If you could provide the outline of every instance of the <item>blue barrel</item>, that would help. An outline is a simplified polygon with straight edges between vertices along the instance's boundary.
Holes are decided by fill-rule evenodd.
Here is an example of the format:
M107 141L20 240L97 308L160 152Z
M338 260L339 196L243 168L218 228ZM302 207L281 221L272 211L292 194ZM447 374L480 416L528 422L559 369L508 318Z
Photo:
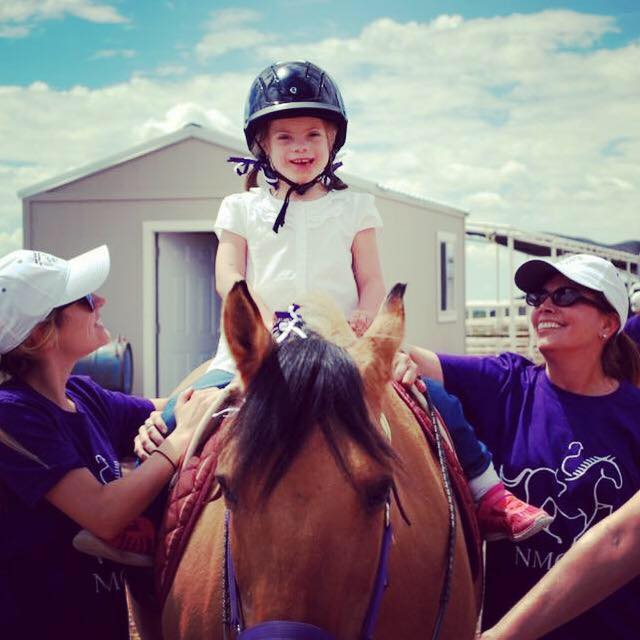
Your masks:
M122 338L118 338L101 347L77 362L72 373L78 375L87 375L104 388L131 394L133 379L133 367L132 350L129 342Z

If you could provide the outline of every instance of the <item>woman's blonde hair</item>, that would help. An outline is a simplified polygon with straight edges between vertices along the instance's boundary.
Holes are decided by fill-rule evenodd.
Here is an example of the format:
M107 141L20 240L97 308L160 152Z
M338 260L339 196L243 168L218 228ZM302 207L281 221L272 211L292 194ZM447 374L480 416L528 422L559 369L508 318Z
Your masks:
M0 357L0 375L4 375L4 379L23 376L37 360L38 354L47 347L56 343L58 338L58 331L61 321L60 309L54 309L42 322L38 324L26 339L16 348ZM34 336L37 328L39 335Z

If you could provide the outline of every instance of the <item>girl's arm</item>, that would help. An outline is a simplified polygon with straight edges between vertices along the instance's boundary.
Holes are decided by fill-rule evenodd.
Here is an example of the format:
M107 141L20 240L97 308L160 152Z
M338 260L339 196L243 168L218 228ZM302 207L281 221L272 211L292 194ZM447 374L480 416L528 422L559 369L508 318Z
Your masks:
M353 270L358 290L359 304L352 318L361 317L368 325L379 310L386 294L380 261L375 228L360 230L356 235L352 244ZM357 331L356 326L352 328Z
M246 273L247 245L245 238L233 232L224 230L221 235L216 255L215 266L215 273L216 289L220 297L224 299L232 287L237 281L245 279Z
M170 479L191 438L193 432L209 408L219 389L197 391L193 396L191 390L182 394L176 406L177 427L157 449L162 453L153 455L135 470L124 477L107 484L101 484L86 467L69 471L46 495L47 500L81 526L103 539L113 538L146 508Z
M534 640L572 619L610 595L640 573L640 491L623 506L587 532L535 586L491 629L482 634L482 640Z
M216 290L223 300L237 281L246 279L247 245L245 238L231 231L223 230L221 236L216 255L215 270ZM264 322L270 328L272 323L273 313L250 286L251 294L259 309Z

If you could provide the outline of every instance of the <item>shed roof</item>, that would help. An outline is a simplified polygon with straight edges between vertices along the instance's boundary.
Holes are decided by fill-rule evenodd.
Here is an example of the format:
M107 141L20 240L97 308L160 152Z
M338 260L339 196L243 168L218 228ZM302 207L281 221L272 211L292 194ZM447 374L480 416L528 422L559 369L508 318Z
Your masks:
M124 163L185 140L192 138L223 147L235 154L247 154L244 141L217 130L203 127L197 124L189 124L173 132L153 139L128 149L58 175L20 190L16 193L20 199L31 198ZM450 206L441 204L420 196L399 191L378 183L349 174L343 174L343 179L349 184L382 197L460 217L468 216L468 213Z

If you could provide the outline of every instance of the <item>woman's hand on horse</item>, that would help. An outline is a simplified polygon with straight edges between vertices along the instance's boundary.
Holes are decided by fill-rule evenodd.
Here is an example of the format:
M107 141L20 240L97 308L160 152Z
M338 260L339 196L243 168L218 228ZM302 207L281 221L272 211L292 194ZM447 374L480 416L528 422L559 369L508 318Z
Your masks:
M420 391L424 392L425 388L425 384L419 377L417 364L413 361L409 355L401 351L396 353L393 366L393 379L410 388L414 383Z
M175 412L176 422L176 429L174 433L178 433L190 436L205 417L211 413L211 407L214 400L222 391L215 387L195 391L190 388L181 393L177 400Z
M162 417L162 411L153 411L138 431L138 435L134 438L134 453L142 460L147 459L152 452L164 441L167 433L167 428Z

